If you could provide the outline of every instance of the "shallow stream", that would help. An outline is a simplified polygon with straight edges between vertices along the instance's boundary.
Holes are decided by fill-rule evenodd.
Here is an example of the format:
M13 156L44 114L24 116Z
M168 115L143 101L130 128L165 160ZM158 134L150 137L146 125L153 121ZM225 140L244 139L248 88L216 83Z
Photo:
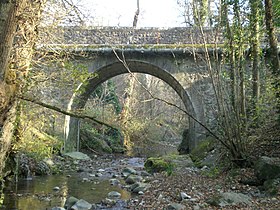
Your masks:
M125 167L131 167L138 171L143 170L144 162L144 158L130 157L123 157L109 156L107 157L98 157L90 162L76 162L77 169L80 168L84 168L82 171L65 173L59 175L39 176L32 177L32 179L19 179L18 183L6 183L4 191L0 198L0 210L51 210L54 206L63 207L64 204L67 197L73 196L79 199L83 199L90 203L99 203L106 198L109 192L114 191L121 193L121 200L129 200L133 195L123 187L125 185L124 180L120 178L121 174L121 170ZM145 154L145 156L151 156L162 153L165 154L176 151L173 147L163 147L156 145L150 147L150 151L146 148L144 149L146 153L149 152L153 155ZM109 184L113 174L118 175L118 179L122 182L117 186ZM98 177L94 176L98 169L104 170L102 176ZM143 154L143 150L138 152ZM60 188L57 190L54 188Z
M106 198L109 192L114 191L121 193L121 200L127 200L131 197L131 193L122 187L123 181L119 176L122 184L118 185L111 185L109 180L112 178L112 174L118 174L123 167L143 168L143 158L125 158L123 159L115 159L113 160L109 159L99 160L98 165L102 165L104 171L102 177L97 177L90 173L85 171L83 172L73 172L65 174L44 176L36 176L31 179L20 179L17 184L7 183L2 196L2 207L0 204L0 210L50 210L51 208L56 206L61 207L63 206L67 197L72 196L81 199L83 199L90 203L99 203ZM101 167L95 167L96 171Z
M91 203L99 203L106 198L108 192L113 191L118 191L122 195L121 199L126 200L130 198L130 192L127 191L117 186L110 185L109 180L99 180L88 182L83 182L78 174L71 174L71 178L64 175L58 175L42 176L34 177L32 180L20 179L17 185L8 185L5 190L4 195L4 201L3 205L4 207L0 209L11 210L48 210L56 206L63 206L66 199L69 195L79 198L81 198ZM54 187L59 187L61 190L54 190Z

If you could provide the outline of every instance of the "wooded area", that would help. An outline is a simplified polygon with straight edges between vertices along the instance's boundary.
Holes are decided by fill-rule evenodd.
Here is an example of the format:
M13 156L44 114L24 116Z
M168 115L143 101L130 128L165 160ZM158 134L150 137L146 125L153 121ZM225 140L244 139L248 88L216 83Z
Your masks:
M80 82L85 82L92 76L83 65L70 63L71 53L47 53L39 50L40 31L46 27L49 39L57 39L54 31L67 25L84 28L86 22L80 10L72 1L62 0L55 1L41 0L34 1L30 0L0 1L0 164L0 179L3 180L16 169L6 169L4 164L21 152L20 145L32 145L31 141L36 141L36 133L47 134L59 140L40 147L51 149L41 153L46 154L63 152L61 149L65 143L62 139L63 122L60 121L67 115L82 119L81 136L85 138L104 138L107 134L118 140L110 140L115 149L106 149L114 152L119 150L119 142L124 143L127 148L133 147L133 139L141 140L147 134L151 135L150 139L157 139L158 135L178 138L181 134L186 135L185 123L191 115L178 104L180 100L177 96L164 92L168 90L160 81L147 76L132 74L129 70L124 57L118 59L128 70L128 74L114 80L108 81L95 91L84 110L69 110L63 105L69 96L68 90L74 92ZM220 146L222 153L235 167L251 167L258 157L268 153L279 158L280 153L275 152L279 147L280 109L280 73L279 50L280 28L280 2L276 0L250 0L244 1L236 0L230 1L222 0L214 5L214 1L208 0L191 1L185 0L178 0L184 21L185 27L197 30L204 41L202 47L204 51L203 60L214 91L215 101L213 108L215 115L215 124L195 120L204 128L204 133ZM204 30L212 30L213 35L223 34L223 44L206 42ZM136 30L139 19L141 0L137 0L135 16L131 21L131 28ZM258 139L264 138L267 132L269 136L265 143L271 150L261 152L258 148ZM51 84L57 85L55 91L61 95L53 98L47 90L45 96L43 90ZM94 145L86 145L93 153L99 154ZM210 54L209 48L223 52ZM117 89L116 84L126 85ZM194 44L189 47L195 49L198 45ZM157 95L158 88L164 93ZM60 129L53 128L56 122ZM166 99L157 96L166 95ZM165 115L168 120L160 118ZM61 73L54 70L61 69ZM182 81L188 79L187 75ZM164 127L168 132L163 132Z

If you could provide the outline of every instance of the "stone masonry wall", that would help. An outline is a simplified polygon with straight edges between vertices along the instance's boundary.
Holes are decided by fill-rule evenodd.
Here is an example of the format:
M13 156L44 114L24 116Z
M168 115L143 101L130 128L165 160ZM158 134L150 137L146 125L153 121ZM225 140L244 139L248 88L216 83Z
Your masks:
M69 27L65 28L59 28L55 29L55 34L53 38L49 37L52 32L48 29L44 28L40 30L41 34L42 43L53 44L63 43L64 44L77 44L100 45L104 44L109 45L115 45L138 44L142 45L149 44L203 44L203 39L201 33L199 29L191 28L170 28L166 29L156 28L147 28L135 29L128 27L97 27L89 29L83 29L76 27ZM219 43L223 42L221 34L217 35L215 31L211 29L204 29L204 35L206 42L210 44L215 42Z

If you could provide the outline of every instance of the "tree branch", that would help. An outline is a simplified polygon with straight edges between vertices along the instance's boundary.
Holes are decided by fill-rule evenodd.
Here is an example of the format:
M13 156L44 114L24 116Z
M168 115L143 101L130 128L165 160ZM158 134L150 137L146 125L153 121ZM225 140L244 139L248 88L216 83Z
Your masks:
M76 113L64 110L55 106L50 105L43 102L39 101L38 100L23 96L17 96L19 99L33 103L51 110L58 112L62 114L71 116L72 117L83 119L88 119L93 121L98 124L103 125L110 128L114 130L118 130L118 129L104 122L98 120L94 117L86 115L80 113Z
M131 71L128 65L124 56L124 54L122 51L122 58L118 55L115 49L114 48L112 49L116 57L123 65L127 70L129 74L131 74L134 78L141 86L151 97L152 98L159 101L163 102L170 106L172 106L178 109L184 113L192 119L201 126L211 135L220 142L226 147L228 148L228 144L227 146L224 141L221 139L205 125L197 119L191 114L185 110L175 104L174 104L163 99L159 98L155 96L135 77Z

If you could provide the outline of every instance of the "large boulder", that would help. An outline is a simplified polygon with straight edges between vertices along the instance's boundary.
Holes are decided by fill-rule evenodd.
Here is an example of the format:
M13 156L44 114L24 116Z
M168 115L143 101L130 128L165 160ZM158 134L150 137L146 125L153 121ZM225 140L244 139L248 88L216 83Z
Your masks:
M121 172L124 177L127 177L132 174L136 175L137 174L136 170L130 167L127 167L123 169L122 172Z
M130 190L134 193L139 193L140 191L144 192L152 185L145 183L138 182L130 186Z
M150 173L155 173L164 171L168 171L168 169L172 169L173 167L173 165L169 162L171 161L167 161L162 158L157 158L151 157L146 160L144 165L146 170Z
M199 142L199 144L191 151L190 155L196 166L201 167L205 166L205 165L210 167L216 164L216 159L218 159L219 154L217 150L214 150L216 141L211 137L207 137L207 138Z
M65 208L61 207L54 207L50 210L67 210Z
M91 204L86 201L82 199L78 200L71 208L71 210L88 210L92 209L92 204Z
M155 158L153 157L149 158L146 160L144 165L146 170L151 173L159 172L163 171L170 172L175 171L179 171L186 168L195 166L189 155L168 155L163 157Z
M273 179L267 180L263 183L263 187L264 189L269 195L274 196L278 194L279 191L280 193L280 178L276 178L278 179Z
M166 209L169 210L186 210L187 209L186 206L183 205L178 203L172 203L168 204L168 205Z
M276 158L264 156L262 156L256 161L254 169L255 169L255 173L257 177L260 181L272 180L273 179L280 178L280 158Z
M65 202L64 207L66 209L70 209L79 199L72 196L71 196L70 197L69 196Z
M41 175L49 175L51 174L51 170L49 166L46 162L42 161L41 161L37 163L36 162L35 170L35 174L40 176Z
M134 183L142 181L143 179L141 176L132 174L128 176L125 181L127 184L134 184Z
M225 192L223 193L219 193L221 194L212 197L207 200L207 203L213 206L222 207L229 206L227 205L233 206L241 204L249 206L251 205L251 197L250 197L247 195L241 193L229 192Z
M175 170L179 170L191 167L195 166L194 165L194 164L192 160L189 155L170 155L162 157L167 161L171 162L171 164L173 164L175 168Z
M73 159L80 160L90 160L90 157L87 155L83 153L79 152L68 152L70 153L65 153L64 156L67 156Z

